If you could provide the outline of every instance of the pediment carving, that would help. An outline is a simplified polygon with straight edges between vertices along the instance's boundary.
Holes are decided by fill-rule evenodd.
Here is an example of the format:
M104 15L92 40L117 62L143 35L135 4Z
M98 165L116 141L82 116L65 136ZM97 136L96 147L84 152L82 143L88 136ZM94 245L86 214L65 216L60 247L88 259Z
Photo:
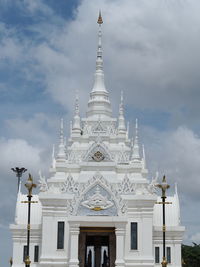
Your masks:
M126 206L120 195L116 189L99 173L101 172L96 172L94 176L90 178L86 184L80 184L78 192L75 194L74 198L71 203L70 214L75 215L110 215L114 216L121 215L125 214L126 210ZM88 211L83 210L84 207Z
M109 152L107 147L102 143L94 143L88 150L84 156L83 157L83 161L94 161L98 162L103 161L112 161L112 158Z
M115 204L112 201L108 200L108 197L104 195L100 192L100 187L97 185L94 193L90 195L89 195L87 199L81 203L81 205L91 210L98 211L107 209L112 207Z

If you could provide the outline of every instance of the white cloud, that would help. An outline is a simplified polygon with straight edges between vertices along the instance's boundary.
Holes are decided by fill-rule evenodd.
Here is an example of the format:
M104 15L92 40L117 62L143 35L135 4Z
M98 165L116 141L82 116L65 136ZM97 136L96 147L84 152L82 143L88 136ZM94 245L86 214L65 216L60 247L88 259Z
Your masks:
M200 39L198 31L199 16L196 11L200 4L196 1L182 3L180 7L167 5L164 1L126 1L98 1L94 3L90 1L83 1L78 8L76 19L65 25L62 29L53 27L53 36L50 32L48 41L36 48L35 54L41 71L45 76L47 89L53 97L71 110L71 98L75 89L80 89L84 103L87 95L91 88L95 61L97 26L95 22L99 6L101 6L104 20L103 31L103 43L107 85L116 102L116 93L125 88L128 95L127 98L130 104L137 108L161 109L170 112L184 108L193 110L199 104L194 96L199 86L198 72L200 60L198 50Z
M52 141L53 137L55 138L56 133L58 136L59 132L59 118L55 116L50 117L43 113L35 113L33 116L27 119L24 119L20 117L16 117L12 119L7 119L6 121L6 125L9 132L12 136L24 139L31 143L32 144L39 146L43 149L52 145ZM58 140L54 140L54 142L56 141Z
M166 174L170 182L173 186L175 182L178 182L178 186L182 195L187 196L193 199L199 198L200 178L199 180L200 166L199 162L200 154L200 137L196 135L193 131L185 127L180 127L175 130L171 131L160 132L152 129L146 128L144 130L145 142L147 142L147 154L149 157L149 169L155 171L157 167L161 174Z
M1 170L5 173L12 167L19 166L23 166L29 169L35 170L33 169L38 168L41 166L41 161L40 154L42 150L40 148L32 146L25 141L26 140L18 139L12 139L6 140L2 138L0 140L0 149L1 159L0 166Z
M199 30L200 18L198 12L200 5L198 0L173 2L156 0L150 1L135 1L131 0L121 1L82 1L77 9L73 20L66 22L53 12L49 6L38 0L31 4L27 4L31 1L24 1L22 6L31 12L36 12L41 8L42 14L48 18L26 28L35 32L34 42L30 42L29 38L20 34L20 39L17 32L13 32L13 40L5 39L6 46L2 43L3 54L26 62L28 68L21 68L25 79L37 80L41 75L44 79L39 81L45 84L46 90L53 98L64 106L67 110L72 111L72 102L76 89L80 90L81 109L85 110L89 93L92 87L93 73L95 69L95 63L97 40L97 29L96 18L100 6L102 11L104 21L103 28L103 40L105 68L105 80L114 102L113 106L115 111L118 102L120 89L124 89L128 103L132 107L142 109L146 108L154 110L161 110L173 114L174 121L186 119L190 120L188 114L193 115L194 122L199 120L199 79L200 57L198 52L200 43Z

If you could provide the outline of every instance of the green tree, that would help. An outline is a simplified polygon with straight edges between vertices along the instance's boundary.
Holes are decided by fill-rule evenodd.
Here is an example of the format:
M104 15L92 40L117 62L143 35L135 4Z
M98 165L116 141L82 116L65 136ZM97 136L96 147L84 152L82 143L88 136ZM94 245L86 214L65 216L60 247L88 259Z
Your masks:
M191 246L182 244L182 253L183 263L183 267L200 267L200 244L193 243L193 245Z

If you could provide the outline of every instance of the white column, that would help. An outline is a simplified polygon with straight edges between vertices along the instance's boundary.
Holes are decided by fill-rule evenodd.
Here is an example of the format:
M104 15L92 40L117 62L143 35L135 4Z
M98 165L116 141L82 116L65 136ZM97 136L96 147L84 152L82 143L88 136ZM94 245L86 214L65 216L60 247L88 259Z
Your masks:
M125 265L124 258L124 247L125 243L124 245L125 237L125 227L123 226L119 226L121 227L116 227L115 231L116 237L116 257L115 266L119 267L123 267Z
M79 233L80 231L79 224L72 224L74 225L70 225L70 230L69 228L70 236L70 255L69 266L72 267L78 267L79 265L78 253L79 243Z

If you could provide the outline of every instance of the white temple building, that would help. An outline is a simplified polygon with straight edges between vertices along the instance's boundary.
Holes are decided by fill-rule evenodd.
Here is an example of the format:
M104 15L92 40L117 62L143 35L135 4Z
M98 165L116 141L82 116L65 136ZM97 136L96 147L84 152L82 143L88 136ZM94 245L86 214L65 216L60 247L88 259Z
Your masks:
M160 195L155 186L158 176L149 181L148 172L146 166L144 149L140 144L138 136L138 124L136 120L134 139L129 138L129 130L125 121L124 112L123 94L121 94L121 102L119 108L119 114L117 118L113 117L109 94L104 83L104 78L102 52L102 34L101 29L102 19L99 15L98 45L94 85L90 93L86 115L83 119L80 115L78 95L76 99L75 112L68 141L66 141L63 133L64 123L61 119L60 140L56 155L53 154L52 164L48 180L41 176L39 181L40 193L33 196L33 201L39 201L31 206L31 227L30 250L31 267L37 267L41 266L48 267L108 267L129 267L146 267L161 266L162 256L162 206L155 203L161 200ZM166 254L169 267L181 267L181 243L185 229L180 222L180 211L178 193L175 187L175 194L166 199L173 203L166 206ZM13 239L13 267L23 267L26 250L27 220L27 205L20 203L28 198L19 191L16 206L15 223L10 225Z

